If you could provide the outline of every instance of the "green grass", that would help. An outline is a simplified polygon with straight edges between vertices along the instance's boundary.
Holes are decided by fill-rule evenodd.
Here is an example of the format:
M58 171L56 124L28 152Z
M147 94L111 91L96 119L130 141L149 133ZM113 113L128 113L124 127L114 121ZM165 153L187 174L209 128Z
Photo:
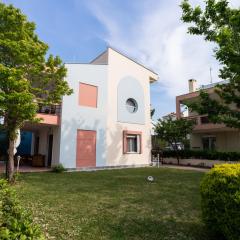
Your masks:
M204 173L170 169L143 168L139 169L107 170L94 172L54 173L42 173L22 174L16 188L19 196L24 206L31 210L35 219L42 227L49 239L82 239L87 240L108 239L112 240L119 239L127 239L189 240L193 239L204 240L210 239L204 226L201 221L199 183ZM156 178L156 182L150 183L145 180L148 175L152 175Z

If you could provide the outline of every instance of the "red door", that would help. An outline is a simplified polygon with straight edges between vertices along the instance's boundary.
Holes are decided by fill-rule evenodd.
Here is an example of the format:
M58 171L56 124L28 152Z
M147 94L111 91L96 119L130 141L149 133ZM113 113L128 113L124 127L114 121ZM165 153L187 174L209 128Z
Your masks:
M76 163L76 167L95 167L96 165L96 131L84 130L78 130L77 133L77 150Z

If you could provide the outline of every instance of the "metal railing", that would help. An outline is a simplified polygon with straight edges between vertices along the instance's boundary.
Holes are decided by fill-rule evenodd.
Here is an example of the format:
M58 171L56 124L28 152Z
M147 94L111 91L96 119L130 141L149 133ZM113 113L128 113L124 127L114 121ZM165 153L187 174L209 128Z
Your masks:
M41 104L39 104L39 108L37 112L38 113L48 114L53 115L60 115L61 111L61 105L54 105L48 106Z
M163 157L163 151L160 149L152 149L151 152L151 164L154 166L160 167L159 166L164 164Z
M194 116L189 116L184 118L194 121L196 125L209 124L210 122L207 115L198 115Z

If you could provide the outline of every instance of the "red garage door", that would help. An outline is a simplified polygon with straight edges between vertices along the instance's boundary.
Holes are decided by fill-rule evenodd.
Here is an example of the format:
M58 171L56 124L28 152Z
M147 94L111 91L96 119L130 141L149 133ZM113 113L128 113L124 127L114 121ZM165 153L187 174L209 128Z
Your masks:
M78 130L77 133L77 147L76 166L79 167L95 167L96 165L96 131L84 130Z

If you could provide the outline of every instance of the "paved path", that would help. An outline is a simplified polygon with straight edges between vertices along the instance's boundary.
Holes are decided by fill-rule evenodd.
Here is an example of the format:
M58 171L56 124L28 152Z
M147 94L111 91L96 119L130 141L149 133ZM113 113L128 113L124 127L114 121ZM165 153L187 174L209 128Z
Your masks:
M166 164L158 166L161 168L171 168L176 169L187 170L196 171L203 172L207 172L211 169L203 168L193 167L187 166L183 166L171 165Z
M210 171L208 170L210 169L187 166L170 165L166 164L162 165L160 164L159 168L170 168L184 170L189 170L194 171L205 172ZM51 171L51 169L50 168L40 167L22 166L20 166L19 171L20 172L42 172ZM84 169L80 169L68 170L68 172L83 171L92 171L101 170L105 170L110 169L108 170L115 169L124 169L127 167L115 167L113 168L102 168ZM4 173L5 171L5 165L1 163L0 164L0 173ZM130 166L130 168L133 168L133 166Z
M40 167L24 166L20 166L19 168L19 172L24 173L40 172L46 172L51 171L51 168L44 167ZM0 163L0 173L5 173L5 170L6 168L4 163ZM16 165L15 167L15 172L16 170Z

